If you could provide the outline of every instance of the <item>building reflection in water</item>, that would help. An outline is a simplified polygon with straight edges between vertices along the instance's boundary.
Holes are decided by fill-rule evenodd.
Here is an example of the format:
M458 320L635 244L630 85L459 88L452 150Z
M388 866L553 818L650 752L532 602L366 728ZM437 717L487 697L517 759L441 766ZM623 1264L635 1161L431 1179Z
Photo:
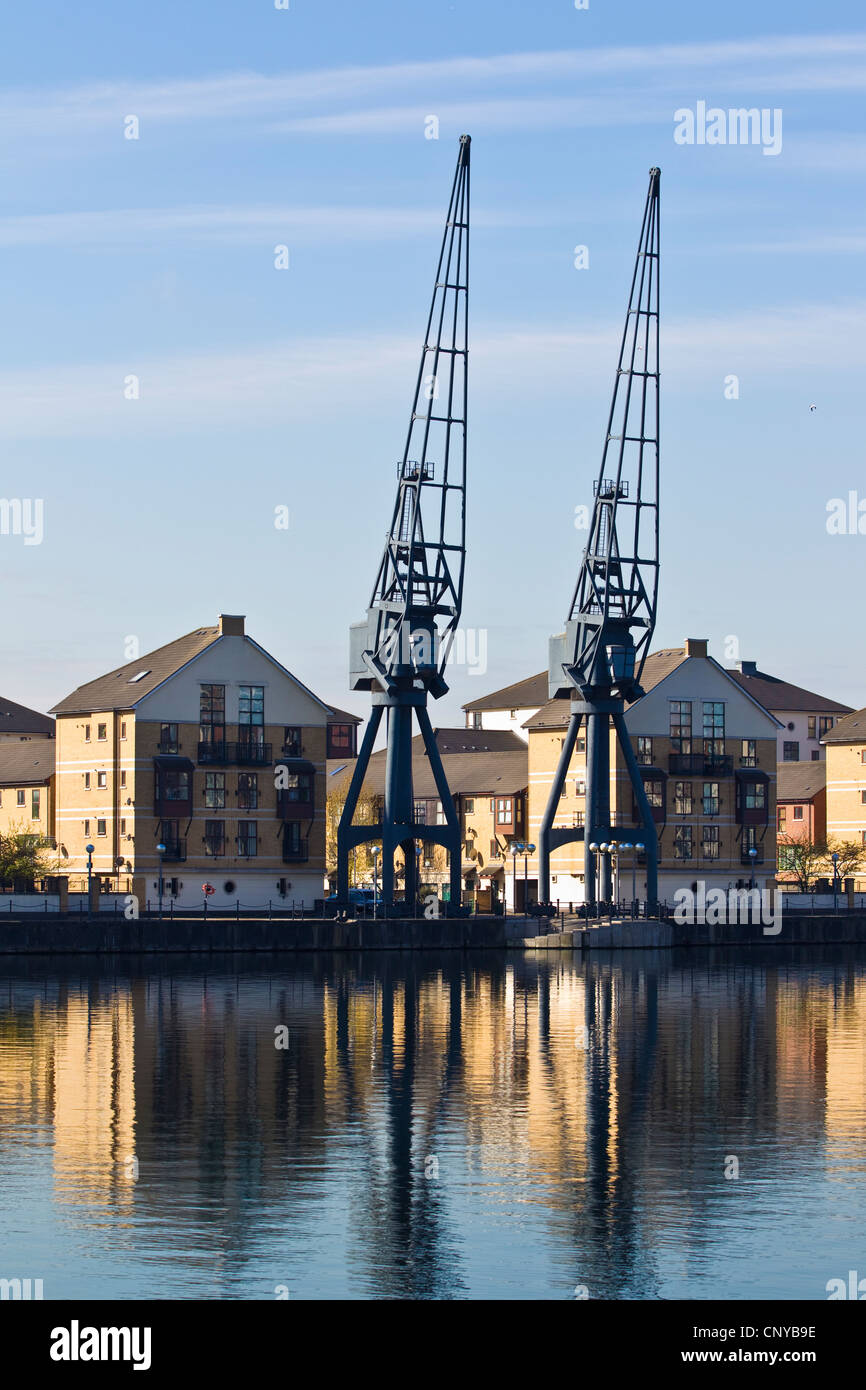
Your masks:
M866 969L843 954L810 964L776 949L747 960L697 953L590 960L540 953L536 956L387 954L231 959L209 964L148 962L141 970L10 962L0 996L0 1151L28 1145L50 1160L54 1201L107 1241L122 1227L131 1252L170 1262L182 1255L189 1289L241 1287L248 1296L269 1296L269 1248L296 1262L297 1295L302 1297L305 1260L340 1294L447 1298L481 1294L477 1250L483 1247L495 1275L497 1238L505 1262L524 1228L538 1268L511 1271L513 1295L585 1285L592 1295L656 1297L673 1271L686 1278L704 1268L719 1225L742 1219L738 1184L725 1178L726 1159L737 1157L743 1185L767 1180L767 1155L786 1165L790 1180L863 1181L866 1128ZM278 1026L288 1028L288 1047L274 1046Z

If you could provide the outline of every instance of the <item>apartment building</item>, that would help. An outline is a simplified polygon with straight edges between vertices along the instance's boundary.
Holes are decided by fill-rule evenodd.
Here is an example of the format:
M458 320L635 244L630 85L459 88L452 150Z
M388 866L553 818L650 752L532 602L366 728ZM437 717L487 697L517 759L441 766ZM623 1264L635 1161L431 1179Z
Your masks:
M466 729L503 730L514 732L524 743L529 739L524 725L548 700L548 672L544 671L463 705Z
M826 809L826 781L827 765L825 760L809 761L779 763L777 773L777 834L778 840L777 877L780 884L795 882L797 877L792 871L796 850L793 841L802 840L818 846L825 840L827 824Z
M704 881L708 887L773 886L776 865L775 796L778 720L709 654L706 639L687 639L683 647L649 654L641 677L645 695L626 710L625 720L651 806L659 840L659 896L671 901L676 890ZM536 843L569 717L569 700L550 700L526 724L529 736L529 841ZM551 898L555 903L583 902L583 844L578 842L556 850L551 857ZM582 827L585 819L586 766L585 739L578 740L555 824ZM611 731L611 808L616 824L628 829L640 824L625 763ZM635 851L623 852L617 865L619 899L645 896L644 857ZM537 892L537 854L529 863L529 897Z
M310 909L323 894L325 778L329 708L246 632L243 616L222 615L215 626L200 628L77 689L54 707L57 734L56 831L59 857L70 875L86 871L88 843L93 845L93 872L109 887L155 903L162 860L165 892L182 908L202 904L204 883L215 890L209 901L212 907L302 904Z
M55 833L54 785L55 781L55 740L35 735L20 742L6 740L0 741L0 837L21 833L39 836L52 841Z
M826 752L826 816L828 837L842 841L855 841L866 847L866 709L861 709L839 720L823 739ZM855 891L866 891L866 874L860 873L855 878Z
M729 673L738 684L775 716L781 726L778 733L777 762L822 761L825 755L822 741L838 720L853 712L850 707L758 670L755 661L741 661Z
M494 910L506 895L506 882L515 867L509 856L510 847L525 834L527 793L527 746L525 740L509 730L435 729L436 742L461 826L463 903L477 903L478 911ZM420 734L412 742L416 822L444 825L444 813ZM420 877L421 885L446 897L449 885L447 852L430 841L421 846ZM372 755L363 790L377 799L384 795L386 750Z
M55 735L54 721L47 716L4 698L0 697L0 743L53 739Z

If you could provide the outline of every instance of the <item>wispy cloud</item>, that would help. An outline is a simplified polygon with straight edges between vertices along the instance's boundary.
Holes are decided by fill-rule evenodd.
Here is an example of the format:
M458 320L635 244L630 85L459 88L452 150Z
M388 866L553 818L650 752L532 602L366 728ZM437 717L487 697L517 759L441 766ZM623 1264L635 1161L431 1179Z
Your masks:
M373 400L406 407L417 364L418 341L410 338L346 336L268 344L247 353L203 353L176 357L0 373L0 438L134 437L153 434L207 431L228 426L263 427L313 418L339 398L342 407L368 408ZM864 303L678 320L666 325L663 342L663 369L669 393L702 381L718 386L725 372L750 373L760 378L792 368L862 372L866 366L866 342L862 330ZM518 398L528 411L541 399L595 396L609 387L618 341L616 328L592 326L576 332L559 326L489 325L479 326L472 338L474 398L494 412ZM141 399L124 400L124 378L134 372L140 379Z
M739 41L602 47L549 52L544 51L324 69L274 75L251 72L231 73L191 80L145 82L120 80L60 89L7 90L0 98L0 122L17 144L37 134L51 136L118 124L126 114L136 114L142 122L174 122L248 118L297 119L340 115L333 107L394 100L405 109L406 103L471 99L505 83L511 96L520 84L569 84L564 97L572 97L576 86L642 77L656 95L694 75L720 89L744 86L790 90L860 89L866 82L866 69L856 59L866 56L866 33L832 35L777 35ZM573 122L574 109L564 106L563 118Z
M234 243L290 238L293 244L396 239L442 227L442 208L366 207L348 205L327 207L253 206L113 209L0 217L0 247L60 245L65 247L124 248L133 245L152 245L157 238L188 239L198 244L204 240ZM543 225L544 214L516 209L504 211L481 209L472 215L474 227L529 227Z

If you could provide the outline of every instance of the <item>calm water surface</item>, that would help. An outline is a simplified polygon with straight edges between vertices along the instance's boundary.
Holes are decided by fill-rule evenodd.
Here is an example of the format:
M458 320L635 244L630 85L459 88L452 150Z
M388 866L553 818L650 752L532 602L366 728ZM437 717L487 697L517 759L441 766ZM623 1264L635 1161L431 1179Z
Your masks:
M272 1298L282 1285L292 1298L573 1298L579 1285L593 1298L826 1298L826 1282L866 1268L866 957L834 950L811 958L777 948L749 956L633 953L587 963L571 956L374 954L119 962L20 960L0 963L0 1277L43 1278L45 1298Z

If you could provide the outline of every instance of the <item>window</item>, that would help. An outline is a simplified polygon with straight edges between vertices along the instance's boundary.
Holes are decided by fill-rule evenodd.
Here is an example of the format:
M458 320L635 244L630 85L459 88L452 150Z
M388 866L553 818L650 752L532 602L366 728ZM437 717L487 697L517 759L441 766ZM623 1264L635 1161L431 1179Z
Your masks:
M498 858L500 854L500 848L498 840L494 838L490 842L490 847L489 858Z
M36 788L31 790L31 819L38 820L40 815L40 789Z
M84 779L84 789L88 791L91 787L91 773L86 771L83 775Z
M764 783L756 782L745 782L743 788L744 807L747 811L754 810L764 810L766 806L766 787ZM802 819L802 807L794 807L794 819ZM799 809L800 815L796 814Z
M441 801L437 801L436 806L436 824L441 825L445 825L447 822Z
M99 723L97 726L97 739L104 742L107 738L107 723Z
M637 741L637 763L645 765L651 765L653 760L653 742L652 737L644 736L638 736Z
M16 791L17 806L25 806L25 792L22 788Z
M861 804L866 804L866 790L861 790Z
M715 782L703 782L702 810L702 814L707 817L718 815L720 802L719 797L719 783Z
M89 838L90 832L90 823L89 819L85 819L83 823L84 830L84 834L85 838Z
M803 821L803 805L793 807L793 819L796 821ZM762 787L760 791L764 791ZM747 800L747 806L748 804L748 798Z
M720 827L716 825L702 827L702 859L706 861L718 860L720 856Z
M513 798L496 798L496 824L511 824L513 821Z
M742 767L757 767L757 755L756 740L752 739L743 739L741 743L741 756L740 761Z
M475 806L474 798L465 798L465 810L466 814L474 814Z
M179 750L178 731L178 727L177 723L161 723L160 730L159 752L166 754L176 754Z
M426 801L416 801L414 804L414 821L419 824L426 824Z
M283 835L283 854L285 860L306 858L303 838L301 834L301 825L297 822L285 824Z
M120 728L120 736L121 740L126 740L127 736L127 725L125 721L122 721Z
M819 734L822 738L834 727L835 719L833 716L821 716L819 719Z
M223 743L225 736L225 685L203 684L200 691L200 741L206 744Z
M328 726L328 755L332 757L351 757L355 755L355 730L353 725L347 724L333 724Z
M253 821L239 821L238 826L238 856L243 857L257 857L257 823Z
M238 777L238 805L239 809L254 810L258 808L258 774L240 773Z
M719 756L724 754L725 726L725 707L723 701L703 701L703 751L705 756Z
M568 795L567 781L563 783L560 795L560 799L566 799Z
M693 811L692 782L677 781L674 785L674 814L679 815L691 815Z
M674 860L689 860L693 858L693 828L689 826L678 826L675 831L674 838Z
M91 724L85 724L84 728L85 730L84 737L87 742L91 741Z
M189 774L188 770L171 770L159 769L157 776L157 799L164 801L189 801L191 796Z
M757 849L757 832L756 827L744 827L742 838L742 850L747 853L751 849Z
M122 835L126 833L126 822L125 818L120 818L120 834Z
M107 832L106 829L106 819L97 819L97 837L105 837Z
M817 750L813 750L811 754L811 761L820 761L820 752Z
M221 809L225 807L225 772L206 772L205 777L204 805L212 809Z
M692 722L692 709L690 701L672 700L670 704L670 732L672 753L689 754L691 750Z
M581 796L586 796L586 783L585 778L580 778L576 779L575 790L576 795Z
M866 847L866 830L860 830L861 838L861 843Z
M107 774L104 770L97 772L97 787L101 789L107 788Z
M777 852L777 866L780 871L792 870L796 868L796 856L797 850L795 846L779 846Z
M204 852L207 857L219 857L225 854L225 822L220 820L205 820Z
M809 739L814 739L816 736L816 727L817 719L815 715L809 715L807 721L807 735Z
M238 727L239 741L248 745L262 745L264 738L264 690L263 686L241 685L239 695Z
M301 803L313 803L313 774L307 773L287 773L287 784L284 790L285 799L290 802Z
M576 751L580 753L585 753L586 747L586 742L585 737L579 737L576 742Z
M660 779L651 779L644 782L644 788L651 808L663 808L665 803L664 792L664 782Z
M482 720L482 713L474 710L471 714L471 723L469 727L476 729L480 729L483 727Z
M866 764L866 750L862 750L860 755L861 763Z
M120 784L121 788L125 788L127 784L126 779L127 775L125 770L121 770L120 775Z
M777 806L777 826L779 832L784 833L786 829L786 822L787 808L784 806Z
M301 728L297 726L284 727L283 753L290 757L300 757L302 752L302 743ZM328 726L328 739L332 746L334 745L333 732L334 726Z
M799 741L783 741L783 761L799 761Z

